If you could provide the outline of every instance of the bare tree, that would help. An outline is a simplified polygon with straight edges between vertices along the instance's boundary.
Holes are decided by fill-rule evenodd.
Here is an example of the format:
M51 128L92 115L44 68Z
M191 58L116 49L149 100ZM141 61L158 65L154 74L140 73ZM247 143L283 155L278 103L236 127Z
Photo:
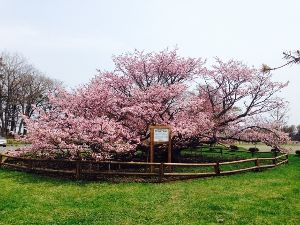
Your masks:
M40 106L47 103L47 95L49 91L53 90L58 82L46 77L39 71L27 62L25 58L17 54L1 53L0 77L1 81L0 86L0 134L6 136L9 132L14 133L18 132L20 134L24 133L24 121L22 115L30 117L32 116L34 110L34 106Z
M30 117L33 115L35 107L39 107L42 106L47 105L48 99L47 94L55 89L57 82L41 74L37 72L34 73L30 75L23 76L19 93L20 94L18 99L19 101L20 110L20 114ZM24 128L24 120L25 119L21 118L17 121L19 121L19 126L18 134L22 133L22 129ZM24 132L26 133L26 129Z

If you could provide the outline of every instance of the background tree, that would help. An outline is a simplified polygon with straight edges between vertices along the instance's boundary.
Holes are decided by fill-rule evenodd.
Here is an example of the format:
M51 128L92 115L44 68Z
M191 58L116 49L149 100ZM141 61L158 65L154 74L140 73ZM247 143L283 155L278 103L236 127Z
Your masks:
M289 126L284 126L283 129L284 132L288 133L288 134L292 141L300 141L300 125L294 126L296 125L291 125Z
M0 115L1 125L0 134L5 136L11 133L17 133L21 134L25 132L24 127L24 121L21 115L25 115L31 118L35 106L41 106L47 102L47 98L48 92L53 90L58 82L46 77L39 71L27 62L25 58L17 54L1 53L1 61L0 105Z
M292 140L296 140L297 130L296 126L295 125L291 125L289 126L285 126L282 128L285 133L289 133L288 134L291 139Z
M300 126L299 124L296 128L296 133L294 137L294 140L299 141L300 141Z

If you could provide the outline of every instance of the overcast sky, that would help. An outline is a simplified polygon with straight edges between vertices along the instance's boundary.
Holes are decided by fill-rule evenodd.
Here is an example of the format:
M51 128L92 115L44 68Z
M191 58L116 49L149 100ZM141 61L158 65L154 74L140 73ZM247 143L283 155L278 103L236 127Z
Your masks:
M17 52L22 54L33 64L48 76L62 81L71 88L87 82L96 74L96 68L108 70L114 68L110 56L135 49L151 51L157 51L169 47L179 46L180 55L207 58L209 62L213 62L213 58L217 56L223 59L236 59L241 60L251 66L259 67L264 62L274 67L282 64L282 51L287 50L293 50L300 49L300 0L253 0L249 1L233 0L213 0L209 1L193 0L113 0L101 1L83 0L79 1L71 0L0 0L0 51ZM300 64L278 70L274 74L274 79L282 81L290 81L289 87L284 90L282 94L290 103L290 124L300 124L300 106L299 102L300 88Z

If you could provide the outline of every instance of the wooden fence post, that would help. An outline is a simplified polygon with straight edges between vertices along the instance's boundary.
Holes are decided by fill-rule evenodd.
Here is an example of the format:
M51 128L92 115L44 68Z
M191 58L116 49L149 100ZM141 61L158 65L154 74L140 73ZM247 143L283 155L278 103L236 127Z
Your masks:
M288 158L288 154L286 154L286 158L287 162L285 163L289 163Z
M29 170L33 170L33 160L29 160Z
M0 169L2 165L2 154L0 154Z
M272 162L276 167L276 158L274 158L273 157Z
M159 167L159 182L162 182L162 179L164 175L164 163L161 163Z
M217 162L214 167L215 171L216 176L217 175L220 175L220 166L219 162Z
M256 158L255 163L256 167L257 167L256 171L261 171L260 168L260 163L258 158Z
M81 166L80 161L77 160L76 163L76 179L80 179L81 175Z
M89 163L89 173L91 173L92 169L92 163Z
M34 170L36 166L36 164L34 160L31 162L31 169ZM38 163L38 165L39 165L39 164Z

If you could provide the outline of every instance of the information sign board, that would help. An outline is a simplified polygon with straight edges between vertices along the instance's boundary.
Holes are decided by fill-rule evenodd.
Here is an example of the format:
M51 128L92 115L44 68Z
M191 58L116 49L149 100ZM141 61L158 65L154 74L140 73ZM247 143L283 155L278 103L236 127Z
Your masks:
M169 142L169 129L163 128L154 128L154 142Z

